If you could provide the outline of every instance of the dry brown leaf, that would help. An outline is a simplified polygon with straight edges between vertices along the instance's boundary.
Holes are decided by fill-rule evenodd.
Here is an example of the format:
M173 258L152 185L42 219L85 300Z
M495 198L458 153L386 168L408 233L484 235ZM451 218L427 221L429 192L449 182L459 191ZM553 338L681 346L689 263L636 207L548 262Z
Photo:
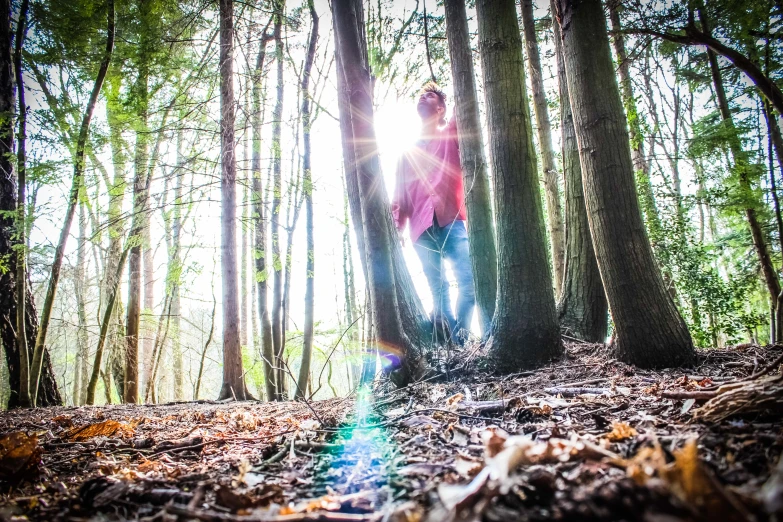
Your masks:
M51 422L65 428L73 427L73 421L71 417L64 415L60 415L52 418Z
M43 450L38 444L38 439L36 435L29 436L22 432L15 432L0 438L0 480L12 480L17 478L24 473L37 465Z
M105 421L72 429L66 434L67 438L75 442L84 441L97 436L111 436L119 433L124 436L132 435L133 431L133 426L129 424L124 424L114 420L107 420Z
M447 409L453 410L457 409L460 402L465 398L464 394L460 393L456 393L446 399L446 405Z
M636 430L627 423L620 421L614 421L612 424L612 431L605 435L607 439L612 442L619 442L633 437L638 434Z
M658 470L663 469L666 465L666 458L660 444L656 443L653 447L648 446L641 448L633 458L626 465L626 474L637 483L641 485L646 484L648 480L657 474Z
M691 438L682 449L674 452L675 461L670 465L660 469L661 478L668 484L673 493L692 506L708 520L739 521L749 520L749 513L729 490L723 487L707 468L702 464L698 456L698 450L696 440Z

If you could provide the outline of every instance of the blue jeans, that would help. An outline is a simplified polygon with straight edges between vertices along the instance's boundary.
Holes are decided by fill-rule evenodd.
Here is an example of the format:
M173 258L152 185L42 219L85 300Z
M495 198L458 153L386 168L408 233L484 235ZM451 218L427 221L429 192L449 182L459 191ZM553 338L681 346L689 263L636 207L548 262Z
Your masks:
M421 261L433 298L433 319L444 318L455 335L462 328L469 330L475 305L475 291L471 264L469 256L469 246L465 222L460 219L442 227L434 219L434 224L423 233L413 245ZM452 312L449 296L449 284L445 276L443 262L444 258L449 261L455 274L459 289L456 318Z

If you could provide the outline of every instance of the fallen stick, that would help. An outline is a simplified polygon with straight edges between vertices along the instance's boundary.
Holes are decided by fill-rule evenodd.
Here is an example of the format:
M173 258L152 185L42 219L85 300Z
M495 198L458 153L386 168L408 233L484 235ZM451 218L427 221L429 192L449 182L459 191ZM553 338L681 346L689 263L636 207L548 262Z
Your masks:
M511 401L507 400L492 400L488 401L462 401L457 404L458 411L471 410L481 413L489 413L502 414L509 405Z
M685 400L689 399L700 400L708 400L713 398L718 395L718 390L704 390L700 391L665 391L661 393L661 397L665 399Z
M609 388L600 388L578 387L553 387L549 388L545 388L544 392L551 395L556 395L573 396L585 394L593 394L600 395L611 394L612 390Z

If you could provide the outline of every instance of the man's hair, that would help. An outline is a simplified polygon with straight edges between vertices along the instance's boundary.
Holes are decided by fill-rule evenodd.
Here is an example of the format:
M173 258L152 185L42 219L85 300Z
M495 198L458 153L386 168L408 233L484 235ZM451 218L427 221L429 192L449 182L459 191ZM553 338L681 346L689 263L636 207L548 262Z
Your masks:
M423 86L420 92L422 94L429 92L435 93L439 98L441 103L444 108L446 107L446 95L440 88L436 82L430 81Z

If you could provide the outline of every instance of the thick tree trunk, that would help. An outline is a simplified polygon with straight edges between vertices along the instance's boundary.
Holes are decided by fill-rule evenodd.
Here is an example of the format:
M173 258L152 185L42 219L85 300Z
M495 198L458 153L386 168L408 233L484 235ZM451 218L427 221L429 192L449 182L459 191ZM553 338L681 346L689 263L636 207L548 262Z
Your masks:
M537 126L537 134L540 151L546 202L547 206L547 222L551 247L555 295L560 295L564 276L565 254L565 246L563 220L563 214L561 209L559 183L552 143L551 128L543 79L542 68L536 34L532 0L521 0L520 9L527 56L528 71L530 75L533 105Z
M282 392L285 378L283 360L283 345L282 282L283 278L279 231L282 183L282 155L281 146L282 116L284 97L284 44L282 38L282 20L285 7L284 0L275 0L274 4L275 16L274 26L275 56L277 63L277 79L276 102L273 112L272 132L273 188L271 216L271 241L273 278L271 323L274 352L273 367L275 374L275 400L284 400Z
M346 89L348 114L341 114L341 119L349 116L351 134L347 141L353 145L345 154L349 154L358 180L366 254L368 279L375 330L379 346L383 347L385 357L390 363L387 368L396 384L403 385L421 376L423 369L418 343L424 336L416 317L407 315L421 308L407 296L407 289L397 292L398 285L408 287L409 275L402 265L401 270L396 259L393 226L389 204L382 180L373 124L372 88L366 54L361 5L354 0L339 0L332 4L337 50L341 58L341 70L337 73L344 75L343 85ZM403 272L408 278L400 280L395 277Z
M238 285L236 241L236 165L234 132L235 116L233 81L233 0L219 0L220 12L221 136L221 265L223 308L223 382L218 399L233 398L237 400L246 400L252 398L245 385L239 335Z
M36 384L39 380L45 347L47 333L66 245L78 200L78 194L81 187L84 168L84 156L91 120L109 65L113 51L115 30L115 19L114 0L109 0L107 8L107 37L106 46L94 85L82 119L73 161L74 165L74 170L66 214L53 260L49 282L41 317L41 322L36 339L31 372L31 389L38 390ZM33 403L36 403L36 392L33 396Z
M465 0L445 0L446 26L452 75L454 86L455 107L461 164L464 182L466 212L469 217L468 233L480 327L483 334L489 331L494 312L497 287L497 252L495 244L494 227L486 162L481 127L472 56L465 4Z
M670 367L693 363L695 355L688 330L664 284L644 228L633 176L634 169L628 139L627 125L612 62L603 10L600 0L556 0L557 16L561 26L567 81L580 153L585 200L597 261L614 321L616 353L621 360L643 367Z
M546 238L526 88L519 26L513 0L478 0L476 4L479 35L479 44L484 80L488 127L490 131L490 156L493 173L495 206L497 219L498 268L497 303L491 331L490 353L499 371L512 371L541 365L560 355L562 350L551 275L546 248Z
M263 76L262 75L268 38L265 34L261 40L255 68L253 75L252 98L252 129L253 133L252 154L252 203L253 207L255 275L254 279L257 289L258 314L261 327L261 348L265 381L266 398L270 401L275 400L275 393L276 387L274 366L274 350L271 324L268 307L268 287L267 283L269 268L267 261L267 222L264 216L264 199L262 191L261 174L261 136L264 116L261 97Z
M295 398L300 399L305 398L308 384L312 357L314 326L314 233L313 210L313 187L311 167L311 106L309 83L318 39L319 19L312 0L308 0L308 5L310 12L312 23L308 46L308 51L303 69L301 86L302 96L302 106L301 110L303 131L303 188L305 200L307 247L305 304L304 311L303 351Z
M561 111L560 118L563 169L565 176L565 184L566 252L564 281L558 304L560 325L567 335L590 342L603 343L606 339L608 323L608 306L595 255L585 204L578 144L577 143L562 51L562 41L558 25L555 21L553 25L556 52ZM552 13L556 12L553 4Z

